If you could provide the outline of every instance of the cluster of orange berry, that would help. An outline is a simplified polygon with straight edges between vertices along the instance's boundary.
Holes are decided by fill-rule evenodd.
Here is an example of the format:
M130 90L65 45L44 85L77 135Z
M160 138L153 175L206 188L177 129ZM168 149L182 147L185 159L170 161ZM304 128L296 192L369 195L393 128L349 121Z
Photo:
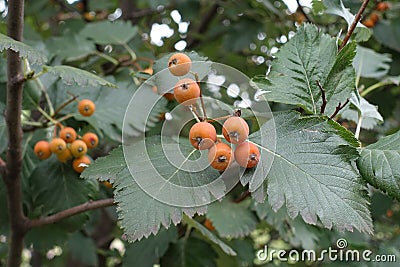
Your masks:
M240 112L235 112L233 115L228 117L223 124L222 129L222 133L226 141L236 146L235 151L232 150L231 146L218 139L215 127L205 118L193 125L189 132L189 139L194 148L200 150L204 150L208 149L208 159L212 167L220 171L224 171L235 160L241 167L250 168L256 166L260 158L260 154L259 150L255 144L246 140L249 134L249 127L246 121L240 117ZM201 90L198 82L190 78L183 78L178 81L174 88L174 97L180 103L186 106L191 106L195 104L198 99L202 97ZM191 60L185 53L176 53L169 58L168 67L172 75L177 76L183 76L190 72L191 64Z
M71 127L65 127L60 124L61 129L58 134L58 137L53 138L50 142L43 140L36 143L34 147L34 152L37 157L42 160L49 158L54 153L60 162L65 163L70 160L74 159L72 162L72 167L76 172L80 173L84 170L85 166L89 165L91 162L90 158L86 155L88 149L96 147L98 144L98 137L95 133L89 132L86 133L82 136L78 136L75 130ZM78 110L80 114L87 117L92 115L95 110L95 105L91 100L86 99L79 101Z
M379 12L383 12L389 9L390 8L390 4L387 2L378 2L375 6L375 8L373 8L377 11L373 11L363 22L364 25L369 28L373 28L380 19L380 17Z

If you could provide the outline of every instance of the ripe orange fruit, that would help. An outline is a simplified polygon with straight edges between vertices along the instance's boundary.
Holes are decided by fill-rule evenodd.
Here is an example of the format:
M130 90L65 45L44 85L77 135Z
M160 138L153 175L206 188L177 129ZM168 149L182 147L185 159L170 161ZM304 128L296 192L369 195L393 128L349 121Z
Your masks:
M108 188L112 188L113 187L111 183L107 181L105 181L101 182Z
M380 19L380 18L378 14L376 12L372 12L369 18L373 23L374 21L374 26Z
M250 168L255 167L258 163L260 158L260 154L259 150L256 145L247 141L242 143L241 143L237 146L235 150L234 155L236 161L241 167Z
M230 164L233 160L233 152L230 146L224 143L220 142L210 148L208 152L208 160L213 168L218 170L220 171L224 171Z
M76 140L71 144L70 149L72 154L75 158L79 158L85 155L87 151L87 146L85 142L81 140Z
M390 4L387 2L381 2L377 4L375 8L376 10L381 11L385 11L390 8Z
M78 105L78 109L79 113L83 116L91 116L95 111L96 107L94 103L91 100L87 99L83 99L85 100L81 100Z
M76 131L71 127L66 127L62 129L59 134L60 138L61 138L67 143L71 143L76 140Z
M50 148L52 153L58 154L63 153L67 148L66 143L63 139L59 138L54 138L50 143Z
M211 148L215 143L217 139L217 136L216 131L213 125L207 122L199 122L195 124L194 124L190 130L189 133L189 139L191 143L195 148L199 150L203 150Z
M50 157L52 153L51 151L49 142L45 141L42 140L42 141L37 142L34 147L34 152L37 157L42 160L46 159Z
M66 148L68 149L66 149L62 152L58 154L57 155L58 160L63 163L67 162L67 161L72 159L73 157L72 153L71 153L70 149Z
M168 63L168 68L171 74L175 76L181 76L185 75L190 71L191 65L191 59L186 54L182 53L175 53L169 58Z
M146 74L152 75L153 74L153 70L150 66L149 68L147 68L141 71L144 73L148 73Z
M200 88L197 83L197 82L192 79L188 78L185 78L178 81L174 88L174 96L176 100L186 106L193 105L200 96Z
M224 136L227 141L233 144L236 144L244 142L247 138L249 134L249 127L247 123L243 118L235 116L229 118L225 121L223 125L222 132Z
M98 137L95 133L89 132L85 134L84 134L82 138L82 142L83 140L87 146L87 148L91 149L92 148L96 147L98 144Z
M86 165L90 165L91 161L89 157L85 155L86 156L79 157L81 158L76 158L72 163L73 168L76 172L80 173L84 172L82 171L88 166Z
M362 22L364 26L366 26L368 28L373 28L375 25L377 23L372 20L368 18L369 19L367 19Z

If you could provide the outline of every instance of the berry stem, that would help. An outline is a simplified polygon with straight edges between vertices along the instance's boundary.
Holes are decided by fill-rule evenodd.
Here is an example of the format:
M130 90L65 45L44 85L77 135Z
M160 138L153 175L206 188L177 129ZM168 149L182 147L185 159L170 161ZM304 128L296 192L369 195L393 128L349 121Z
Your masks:
M192 113L194 118L195 118L196 122L200 122L200 120L199 116L196 111L194 107L192 106L194 105L190 105L189 108L191 112Z
M207 118L205 106L202 93L202 89L201 89L199 77L197 72L194 72L190 71L191 74L193 74L197 83L199 88L200 88L200 97L201 105L203 113L203 118L205 119Z
M77 95L73 95L73 97L62 104L56 109L52 117L53 118L63 109L70 104L76 100L79 96Z
M125 43L121 43L121 44L127 51L131 57L132 61L136 61L137 57L136 53Z
M98 51L95 51L95 55L96 55L110 62L116 66L120 64L119 63L118 60L114 59L114 58L103 53Z
M214 118L207 119L207 122L215 122L225 120L233 116L231 115L227 115L225 116Z

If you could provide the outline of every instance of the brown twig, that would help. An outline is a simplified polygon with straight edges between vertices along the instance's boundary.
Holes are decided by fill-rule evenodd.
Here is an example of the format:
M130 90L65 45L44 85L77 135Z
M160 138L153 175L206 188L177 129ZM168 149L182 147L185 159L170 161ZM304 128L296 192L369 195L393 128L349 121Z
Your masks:
M207 119L206 111L204 102L201 88L199 77L197 73L193 72L191 72L195 77L197 83L200 89L200 100L203 113L203 117L202 121Z
M320 88L322 100L323 102L320 109L320 113L323 114L324 114L327 103L327 101L325 91L323 87L322 86L318 80L317 82L316 82L319 88Z
M366 8L369 2L369 0L364 0L364 1L354 19L354 20L351 25L342 42L340 46L339 47L339 51L342 50L345 45L346 45L355 29L358 23L361 19L362 15Z
M56 109L53 116L51 117L54 118L55 118L56 114L57 116L59 112L67 106L73 102L79 97L78 95L74 95L73 97L62 104Z
M202 20L199 25L199 26L196 31L196 35L200 35L205 32L206 32L211 23L213 18L217 13L217 12L219 5L217 4L213 4L206 14L204 15ZM187 41L187 49L189 49L189 50L196 46L199 42L200 41L199 38L188 36Z
M341 110L349 103L349 99L347 99L343 105L339 102L338 106L337 106L335 111L330 117L332 120L340 111Z
M300 3L300 0L296 0L296 1L298 5L298 7L300 11L306 19L307 21L312 23L312 21L310 17L305 11L303 7Z
M113 198L109 198L107 199L98 200L94 201L90 201L68 209L64 210L52 215L45 217L41 217L27 222L27 229L38 227L55 223L63 219L88 211L95 209L116 205Z

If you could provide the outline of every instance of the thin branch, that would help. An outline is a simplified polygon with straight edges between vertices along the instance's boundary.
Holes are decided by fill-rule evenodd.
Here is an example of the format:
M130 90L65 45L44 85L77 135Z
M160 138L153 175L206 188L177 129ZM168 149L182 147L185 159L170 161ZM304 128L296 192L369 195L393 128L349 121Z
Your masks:
M305 11L303 7L300 3L300 0L296 0L296 1L298 5L298 7L301 13L303 14L307 21L312 23L313 22L310 17Z
M345 106L349 103L349 99L347 99L343 105L339 102L338 106L337 106L335 111L334 112L330 117L332 120Z
M55 223L61 220L81 213L95 209L107 207L115 205L114 198L109 198L107 199L98 200L94 201L90 201L68 209L62 211L52 215L45 217L38 218L27 222L27 228L29 229Z
M355 29L358 23L361 19L362 15L366 8L369 2L369 0L364 0L364 1L355 17L353 22L352 23L341 44L339 47L339 51L342 50L345 45L346 45Z
M51 117L53 118L57 115L58 115L59 112L67 106L76 100L79 96L80 95L74 95L73 97L62 104L54 111L54 115Z
M6 186L7 202L7 208L9 216L10 237L9 240L7 264L8 267L20 266L22 258L21 257L23 246L23 241L26 231L24 224L27 220L24 214L22 202L23 198L21 181L22 161L23 154L22 147L23 136L22 131L21 117L24 77L22 67L22 61L19 53L8 48L7 53L7 101L5 118L6 122L8 141L5 176L2 176ZM8 3L8 11L7 32L8 36L18 41L23 41L24 11L24 0L13 0Z
M317 84L320 89L321 93L322 100L323 102L320 109L320 113L323 114L324 114L327 103L327 101L325 91L323 87L322 86L318 80L317 83Z
M205 104L203 98L201 87L201 86L198 74L194 72L191 72L195 77L197 83L200 89L200 99L203 115L203 120L206 120L207 118Z
M196 35L200 35L207 31L215 15L217 15L217 11L219 6L218 4L213 4L206 14L204 15L202 20L199 25L199 26L196 31ZM200 41L197 37L193 37L189 36L187 39L187 49L191 49L197 45Z

